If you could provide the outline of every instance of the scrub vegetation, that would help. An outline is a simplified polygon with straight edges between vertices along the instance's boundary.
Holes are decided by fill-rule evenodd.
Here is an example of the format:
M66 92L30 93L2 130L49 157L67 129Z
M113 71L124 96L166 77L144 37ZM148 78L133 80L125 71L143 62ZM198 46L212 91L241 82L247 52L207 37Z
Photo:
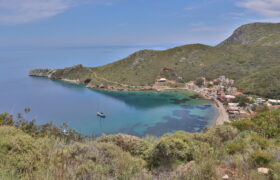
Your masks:
M210 128L200 133L189 133L180 131L159 137L149 136L142 138L122 134L106 136L96 138L84 137L71 130L64 131L66 126L57 127L52 124L40 125L25 121L22 116L15 118L8 114L0 114L0 179L24 179L31 180L40 179L45 180L98 179L143 180L158 179L215 180L227 175L234 180L252 179L261 180L280 180L280 111L268 111L259 114L248 120L243 120L220 126ZM261 174L256 170L261 167L270 169L268 174Z

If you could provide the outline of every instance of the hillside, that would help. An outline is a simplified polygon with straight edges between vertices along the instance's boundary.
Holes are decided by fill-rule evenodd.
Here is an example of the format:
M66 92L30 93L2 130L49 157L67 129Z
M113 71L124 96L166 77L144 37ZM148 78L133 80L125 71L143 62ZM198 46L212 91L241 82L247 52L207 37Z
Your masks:
M78 82L88 84L88 87L124 86L128 87L139 86L151 86L158 77L164 77L170 80L175 80L179 82L187 82L202 76L208 79L214 79L221 75L224 75L232 79L236 80L236 86L246 92L273 98L280 98L280 72L280 55L280 24L264 23L255 23L242 26L234 31L233 35L220 44L214 47L198 44L187 45L162 51L144 50L135 53L119 61L104 66L93 68L88 68L80 66L58 70L54 73L52 73L51 78L60 79L74 80Z
M218 180L225 176L232 180L280 180L280 147L279 140L280 134L279 119L280 111L263 112L249 120L238 121L231 124L213 127L201 133L188 133L180 131L160 137L149 136L142 138L121 134L100 137L96 139L81 137L70 130L65 133L64 127L58 128L51 124L40 125L20 119L15 119L8 114L0 114L0 179L31 179L49 180L53 179L66 180L116 179L123 180L149 180L156 179L167 180L171 179L178 180L182 179L189 180ZM268 172L263 172L258 168L265 168Z
M279 24L269 23L252 23L254 24L245 25L241 26L241 27L234 31L233 35L219 45L219 46L236 45L240 45L259 46L269 46L280 45L280 38L279 40L280 35L279 28Z

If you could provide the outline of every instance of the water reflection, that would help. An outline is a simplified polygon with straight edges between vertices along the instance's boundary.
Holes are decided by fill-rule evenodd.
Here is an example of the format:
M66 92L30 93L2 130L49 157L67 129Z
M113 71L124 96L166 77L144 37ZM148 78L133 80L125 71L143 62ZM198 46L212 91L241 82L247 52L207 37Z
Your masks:
M61 80L58 80L50 79L46 77L41 77L31 76L30 78L33 83L41 83L45 84L49 83L53 85L56 85L61 86L67 88L71 90L78 91L84 91L86 90L84 85L71 83L70 82L66 82Z
M78 91L84 91L89 90L94 92L123 102L129 106L138 109L147 109L165 106L168 105L173 104L177 105L184 104L194 99L199 100L197 96L190 92L176 91L178 92L172 91L157 92L151 91L115 91L95 89L86 89L84 85L80 84L76 84L59 80L54 80L43 77L30 77L35 80L44 81L49 81L56 85L62 86L71 90Z
M166 91L162 92L144 91L131 91L127 92L119 91L96 90L95 90L91 90L93 91L121 101L128 105L137 109L142 109L142 110L154 108L161 107L172 104L183 104L189 101L190 101L190 97L194 94L183 92ZM188 96L188 98L185 97Z

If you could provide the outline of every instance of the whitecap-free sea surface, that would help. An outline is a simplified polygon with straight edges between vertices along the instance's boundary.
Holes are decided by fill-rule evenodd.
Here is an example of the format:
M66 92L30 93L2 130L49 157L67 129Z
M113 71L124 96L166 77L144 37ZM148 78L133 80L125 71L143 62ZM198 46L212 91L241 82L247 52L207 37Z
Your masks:
M87 66L97 66L106 64L125 57L136 50L143 49L143 47L94 47L92 48L29 49L0 49L0 112L7 112L12 114L23 113L26 119L30 120L35 119L38 124L46 123L52 121L59 126L64 122L74 129L81 133L88 135L95 135L123 133L139 136L152 135L161 135L179 130L194 132L200 131L213 122L218 112L211 101L195 98L192 93L179 91L155 92L118 92L87 89L82 86L44 78L28 77L28 71L34 68L62 68L80 64ZM96 116L96 111L102 111L108 116L105 118L100 118ZM27 107L32 109L30 113L26 113L22 110Z

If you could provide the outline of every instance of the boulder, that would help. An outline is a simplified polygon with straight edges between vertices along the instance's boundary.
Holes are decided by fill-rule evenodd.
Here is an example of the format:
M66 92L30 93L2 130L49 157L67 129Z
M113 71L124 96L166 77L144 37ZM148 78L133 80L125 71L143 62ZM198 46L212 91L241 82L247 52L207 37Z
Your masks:
M258 173L263 174L268 174L269 173L269 169L268 168L264 168L262 167L257 169L258 171Z
M223 176L222 179L226 180L230 178L229 177L227 174Z

